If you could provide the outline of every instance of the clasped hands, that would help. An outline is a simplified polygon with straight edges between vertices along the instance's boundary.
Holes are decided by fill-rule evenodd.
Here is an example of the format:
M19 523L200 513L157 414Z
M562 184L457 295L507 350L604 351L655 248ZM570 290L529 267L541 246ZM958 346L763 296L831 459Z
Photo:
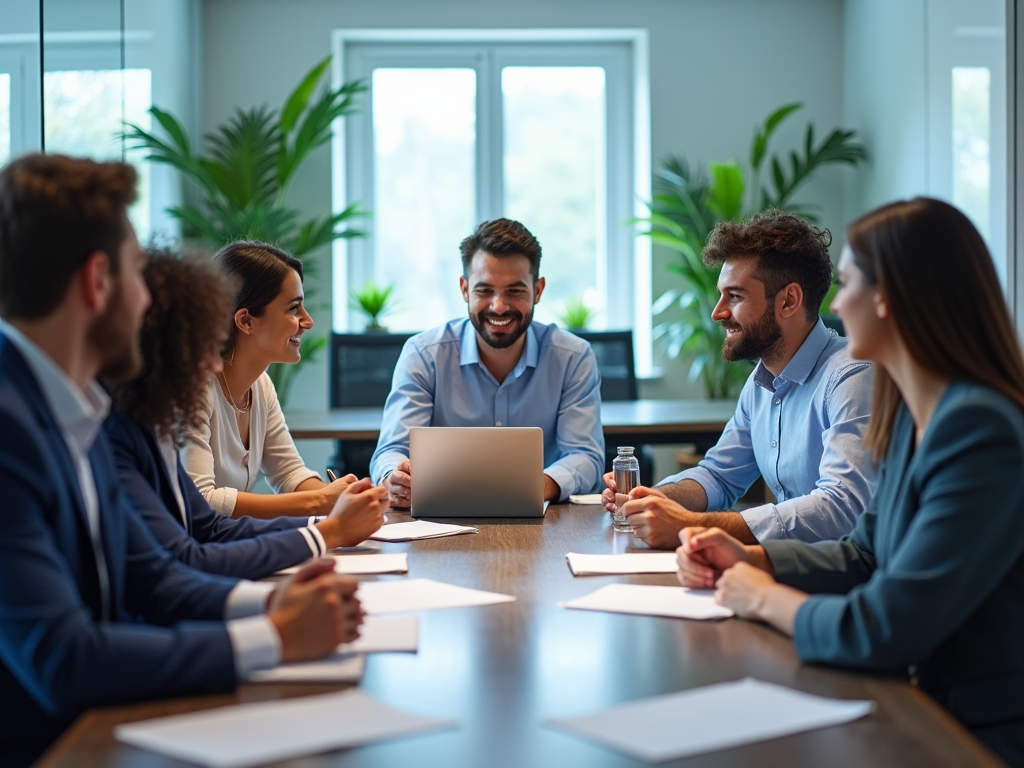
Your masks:
M653 548L670 549L678 547L680 531L689 526L696 526L700 524L700 514L688 510L656 489L639 486L631 491L622 509L636 536ZM602 494L602 503L609 512L616 510L616 486L612 472L602 477L607 487Z

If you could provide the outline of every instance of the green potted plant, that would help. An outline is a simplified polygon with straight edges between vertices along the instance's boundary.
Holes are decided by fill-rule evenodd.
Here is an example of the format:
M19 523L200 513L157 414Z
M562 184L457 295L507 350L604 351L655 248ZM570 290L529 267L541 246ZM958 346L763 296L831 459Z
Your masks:
M556 316L557 320L569 331L580 330L585 330L597 315L597 310L589 307L582 297L574 297L567 300L562 309Z
M367 332L386 332L387 328L379 322L395 307L391 301L395 285L391 284L381 287L371 280L360 288L352 291L350 298L350 306L366 315L367 321L365 328Z
M148 151L147 160L176 167L189 183L186 190L187 203L167 209L168 214L182 222L184 238L213 250L240 238L269 242L283 248L304 261L307 306L316 307L317 263L308 256L337 239L359 237L364 233L350 227L352 218L364 215L356 203L330 216L305 218L298 209L288 205L288 193L296 175L313 151L330 141L332 121L354 112L356 95L366 90L361 81L348 82L333 90L327 84L330 56L310 69L279 110L264 105L247 109L236 108L231 117L204 137L201 149L194 147L178 119L155 106L149 110L159 127L160 133L146 131L134 124L126 124L124 136L130 146ZM282 403L286 403L294 378L302 365L313 360L327 344L326 335L303 335L300 364L291 365L274 364L268 369Z
M751 364L725 362L720 355L725 332L710 316L719 297L717 289L718 268L704 267L701 254L708 236L718 221L735 221L769 208L785 210L816 222L817 217L811 206L793 201L794 193L823 167L840 164L856 167L867 159L867 152L852 130L834 129L820 143L816 143L813 124L808 122L801 147L788 153L788 164L768 153L769 141L780 124L803 105L790 103L772 112L755 131L750 152L749 185L745 170L735 161L709 163L707 173L691 168L683 156L671 156L664 160L656 173L649 215L635 221L646 228L640 233L679 254L679 259L666 268L683 279L683 288L665 290L653 303L652 312L656 317L675 308L676 315L654 326L654 338L664 345L667 356L693 355L688 377L693 381L701 381L706 396L713 399L733 397L749 374ZM770 177L768 184L761 183L762 168L769 159Z

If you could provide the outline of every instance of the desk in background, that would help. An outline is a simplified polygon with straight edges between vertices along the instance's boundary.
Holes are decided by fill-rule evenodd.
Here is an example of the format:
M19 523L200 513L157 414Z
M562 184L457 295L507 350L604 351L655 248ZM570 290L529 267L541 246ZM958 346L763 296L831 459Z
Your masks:
M313 767L524 768L536 766L586 766L590 768L638 768L644 764L542 725L544 718L588 713L631 700L749 676L827 697L874 699L878 711L852 723L663 764L693 768L766 766L850 768L1000 766L1000 762L926 695L897 677L857 674L799 663L790 640L764 625L738 620L703 622L565 610L556 605L614 582L677 584L673 575L573 578L563 556L570 551L594 553L647 549L630 536L611 532L609 516L598 508L555 505L544 520L525 519L460 521L479 526L480 534L383 545L382 552L409 552L409 578L421 577L514 595L518 601L495 606L422 612L419 654L371 654L360 689L390 705L431 716L458 719L460 728L292 761L286 765ZM42 767L185 765L115 742L111 731L119 723L231 704L328 692L343 685L248 685L231 694L95 709L84 714L40 762ZM409 520L406 514L389 512L390 523Z
M693 443L698 453L703 453L716 443L735 408L735 401L678 400L643 400L602 402L601 419L607 444L626 445ZM294 439L325 439L345 441L361 441L366 443L366 467L345 467L338 464L337 468L346 472L352 471L361 476L368 474L369 457L379 437L383 408L344 408L318 411L293 411L286 414L286 421ZM331 464L337 464L337 458Z

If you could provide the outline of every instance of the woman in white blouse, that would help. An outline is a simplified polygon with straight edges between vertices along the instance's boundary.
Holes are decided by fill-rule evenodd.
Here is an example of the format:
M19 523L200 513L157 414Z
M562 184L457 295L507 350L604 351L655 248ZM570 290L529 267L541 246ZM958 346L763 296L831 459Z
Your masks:
M225 367L208 390L205 418L200 428L189 432L180 455L185 468L212 508L223 515L268 518L283 515L311 516L329 514L341 492L356 479L350 475L325 485L318 473L304 466L286 426L273 383L265 370L272 363L298 363L301 335L314 325L303 305L302 262L282 250L263 243L239 241L223 248L214 258L216 266L239 281L232 331L224 357ZM262 469L276 494L270 495L250 492Z

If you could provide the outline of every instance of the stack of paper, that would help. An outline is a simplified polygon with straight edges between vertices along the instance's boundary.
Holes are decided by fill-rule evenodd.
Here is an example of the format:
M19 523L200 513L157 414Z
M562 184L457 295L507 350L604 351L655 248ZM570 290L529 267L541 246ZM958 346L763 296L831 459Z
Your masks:
M622 584L611 584L582 597L558 604L562 607L585 610L703 620L727 618L735 615L733 611L716 603L712 590L693 590L681 587Z
M660 762L728 748L853 721L873 712L874 703L869 701L827 699L749 678L743 680L635 701L589 716L548 721L554 725L646 762Z
M361 678L365 664L365 654L381 652L416 652L418 647L418 617L412 616L391 618L367 617L360 629L360 637L351 643L340 645L332 656L321 660L280 665L272 669L252 673L248 679L253 682L356 682Z
M572 553L567 553L566 558L573 574L577 576L586 575L659 573L674 573L678 570L675 552L642 552L638 553L595 555Z
M456 535L466 533L478 533L478 529L473 527L450 524L441 524L423 520L385 525L372 535L370 539L382 541L407 541Z
M466 588L427 579L412 579L408 580L362 582L357 593L363 610L368 614L395 613L445 608L476 606L515 601L514 596Z
M403 553L392 554L331 555L335 561L335 572L348 575L382 574L387 573L403 573L408 572L407 554ZM276 575L287 575L297 572L301 566L296 566L279 571Z
M234 768L280 761L427 731L455 727L455 721L421 717L388 707L354 689L338 693L234 706L122 725L115 728L115 737L121 741L177 759L215 768Z

